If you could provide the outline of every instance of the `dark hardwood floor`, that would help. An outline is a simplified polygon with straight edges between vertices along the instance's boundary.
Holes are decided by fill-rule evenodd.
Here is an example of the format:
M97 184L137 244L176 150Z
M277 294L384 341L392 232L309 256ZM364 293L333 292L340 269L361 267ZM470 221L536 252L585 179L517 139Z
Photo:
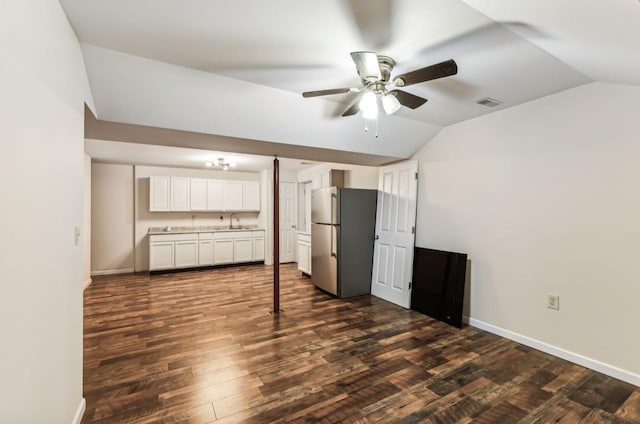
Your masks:
M472 327L460 330L370 296L339 301L314 288L291 264L281 268L281 314L270 315L272 288L271 266L251 265L238 267L157 275L98 276L85 292L84 391L88 406L82 423L237 423L299 422L304 423L470 423L640 423L640 392L639 388Z

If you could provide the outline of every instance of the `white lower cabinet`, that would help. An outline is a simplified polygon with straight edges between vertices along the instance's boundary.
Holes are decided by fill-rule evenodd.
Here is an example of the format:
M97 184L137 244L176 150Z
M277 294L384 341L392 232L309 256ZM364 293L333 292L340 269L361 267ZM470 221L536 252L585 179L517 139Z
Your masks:
M264 261L264 229L257 231L231 231L214 233L214 264L237 263L260 261Z
M175 261L175 268L182 268L193 267L198 266L198 240L191 240L189 241L179 241L175 242L175 249L174 253Z
M265 258L265 244L264 231L254 231L252 235L253 243L253 261L263 261Z
M233 239L220 239L218 240L214 240L214 252L213 261L214 265L234 263L233 253L234 255L234 246Z
M159 270L174 269L174 242L152 242L150 245L150 270Z
M198 249L198 266L206 266L213 265L213 233L200 233L198 238L199 242Z
M238 238L234 239L234 262L249 262L253 261L253 240L250 232L248 237Z
M303 234L298 234L298 269L302 272L306 274L311 275L311 236Z
M149 236L149 255L150 271L217 265L263 261L265 248L264 235L264 230L246 230L244 231L224 231L209 233L161 234L153 234Z
M198 235L194 233L176 234L149 235L149 270L159 270L192 267L198 266Z

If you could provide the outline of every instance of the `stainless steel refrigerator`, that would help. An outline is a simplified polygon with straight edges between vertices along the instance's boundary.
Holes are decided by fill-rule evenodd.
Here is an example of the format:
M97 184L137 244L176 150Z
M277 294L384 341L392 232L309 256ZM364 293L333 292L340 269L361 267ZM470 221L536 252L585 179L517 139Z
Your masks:
M329 187L313 190L311 204L312 226L312 283L318 287L341 298L351 297L370 293L374 244L377 191L372 190Z

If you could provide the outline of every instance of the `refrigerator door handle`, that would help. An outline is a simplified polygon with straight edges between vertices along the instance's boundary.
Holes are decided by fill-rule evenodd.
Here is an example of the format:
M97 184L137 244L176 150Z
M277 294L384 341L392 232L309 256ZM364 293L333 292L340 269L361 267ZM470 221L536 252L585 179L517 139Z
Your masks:
M330 238L330 253L331 257L337 258L337 254L334 248L334 236L335 226L333 225L335 222L334 212L335 208L334 205L336 197L336 194L332 193L331 192L330 203L330 221L331 225Z
M335 204L337 196L335 193L331 193L330 198L330 224L334 224L336 223L334 214L335 208Z
M337 258L337 254L334 248L334 232L336 228L334 225L331 225L330 236L330 253L331 257Z

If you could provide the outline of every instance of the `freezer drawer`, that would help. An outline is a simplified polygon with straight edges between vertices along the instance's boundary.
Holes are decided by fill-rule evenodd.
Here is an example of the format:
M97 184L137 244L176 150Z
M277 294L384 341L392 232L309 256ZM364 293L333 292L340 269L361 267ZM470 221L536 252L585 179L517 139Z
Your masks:
M338 281L337 268L338 270L337 255L335 250L336 242L336 227L332 225L316 224L312 224L312 262L311 267L313 271L312 276L312 281L314 285L334 295L338 295Z

